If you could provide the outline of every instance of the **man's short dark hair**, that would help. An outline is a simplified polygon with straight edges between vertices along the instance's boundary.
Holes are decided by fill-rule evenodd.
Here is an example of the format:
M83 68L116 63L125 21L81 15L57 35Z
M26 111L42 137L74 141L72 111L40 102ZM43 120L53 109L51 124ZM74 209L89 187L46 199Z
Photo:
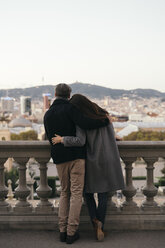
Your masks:
M72 90L70 86L66 84L62 83L64 84L60 83L62 84L58 84L55 89L56 96L59 97L65 98L69 98Z

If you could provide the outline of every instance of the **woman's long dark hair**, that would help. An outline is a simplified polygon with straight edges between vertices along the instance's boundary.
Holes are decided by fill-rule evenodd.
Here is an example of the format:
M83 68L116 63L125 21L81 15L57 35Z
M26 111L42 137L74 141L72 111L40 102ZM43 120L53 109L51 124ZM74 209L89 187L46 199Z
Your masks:
M92 119L103 119L107 118L108 112L100 107L95 103L91 101L86 97L80 94L74 94L70 100L70 103L77 107L84 115Z

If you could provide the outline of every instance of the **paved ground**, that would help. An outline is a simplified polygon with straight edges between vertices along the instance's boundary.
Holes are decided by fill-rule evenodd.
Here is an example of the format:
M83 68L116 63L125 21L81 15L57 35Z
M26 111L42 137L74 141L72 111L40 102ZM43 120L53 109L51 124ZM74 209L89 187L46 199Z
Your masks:
M94 240L93 233L84 233L86 232L81 233L81 239L77 241L72 245L68 245L64 243L59 242L58 237L58 233L53 231L25 231L12 230L8 231L0 231L0 248L64 248L68 247L81 248L165 248L165 231L153 231L121 232L112 232L105 238L104 242L98 242Z

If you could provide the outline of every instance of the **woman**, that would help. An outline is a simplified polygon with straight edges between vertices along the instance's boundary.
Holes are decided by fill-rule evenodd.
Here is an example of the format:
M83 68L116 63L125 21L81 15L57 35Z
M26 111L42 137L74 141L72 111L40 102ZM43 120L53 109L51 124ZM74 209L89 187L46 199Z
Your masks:
M86 144L87 150L86 164L85 181L84 189L86 201L92 223L96 231L97 239L100 241L104 239L104 234L103 230L105 218L108 196L108 192L113 191L119 190L124 188L124 182L121 167L119 154L115 139L113 127L111 121L108 126L101 128L93 130L85 131L76 126L76 137L67 136L63 137L56 134L56 137L52 138L52 143L56 144L60 142L64 144L64 146L82 146ZM74 105L86 116L95 119L99 119L104 120L108 116L108 112L97 105L84 96L79 94L74 94L70 100L70 102ZM94 197L94 193L98 193L98 207L96 204Z

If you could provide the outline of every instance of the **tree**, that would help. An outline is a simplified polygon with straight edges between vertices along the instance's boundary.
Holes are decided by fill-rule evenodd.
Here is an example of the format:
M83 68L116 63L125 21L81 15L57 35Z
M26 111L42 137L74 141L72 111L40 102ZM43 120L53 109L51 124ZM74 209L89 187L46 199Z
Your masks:
M149 131L144 131L140 130L137 132L133 132L127 136L124 137L123 140L129 140L144 141L161 141L165 140L165 132Z
M32 130L30 130L26 132L21 132L20 134L16 134L12 133L11 136L11 140L36 140L38 139L38 135L36 131Z
M13 168L8 172L9 171L5 170L5 185L8 185L8 179L11 179L12 183L12 190L13 190L17 187L16 183L19 177L19 174L17 168Z

